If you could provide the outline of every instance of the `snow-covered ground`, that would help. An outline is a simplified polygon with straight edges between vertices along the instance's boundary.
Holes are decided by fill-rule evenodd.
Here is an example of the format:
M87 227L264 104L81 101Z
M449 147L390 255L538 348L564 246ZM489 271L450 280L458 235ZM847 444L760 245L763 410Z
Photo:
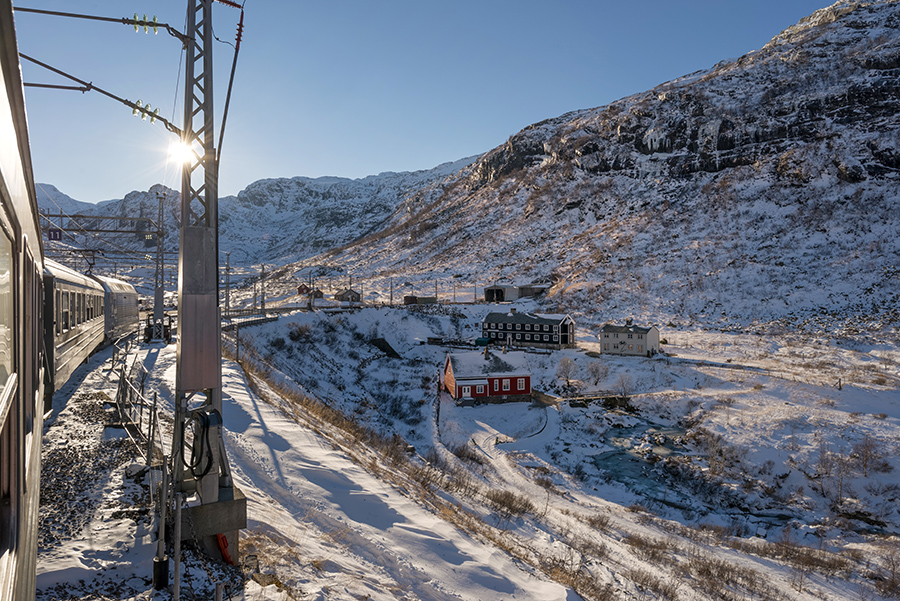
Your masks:
M248 372L231 360L224 363L226 445L235 481L248 497L249 525L240 538L245 572L214 569L235 599L876 599L898 593L900 477L896 470L900 416L900 349L894 345L662 328L664 354L653 359L600 356L592 328L583 328L579 349L529 355L535 388L552 394L605 396L608 400L459 407L436 391L437 371L448 349L422 344L429 336L474 337L487 306L367 309L331 315L301 312L241 331L241 360ZM66 471L93 465L92 475L67 484L45 509L38 581L39 599L169 599L169 592L153 593L149 584L156 541L141 463L116 428L102 427L112 413L101 395L113 396L118 379L104 350L57 397L45 436L45 464L59 486ZM171 416L174 346L139 346L135 355L152 371L147 385ZM197 598L211 598L207 563L191 553L187 577ZM563 356L576 361L568 388L556 371ZM401 357L392 359L369 341L382 337ZM320 400L342 414L330 413L304 397Z

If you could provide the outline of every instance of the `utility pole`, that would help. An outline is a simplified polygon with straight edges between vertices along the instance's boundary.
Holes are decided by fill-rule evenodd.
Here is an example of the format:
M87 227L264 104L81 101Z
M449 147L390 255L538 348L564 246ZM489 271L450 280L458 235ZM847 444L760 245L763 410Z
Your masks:
M183 145L192 149L190 159L182 166L182 182L178 301L178 336L175 391L175 425L173 439L175 492L199 497L200 505L187 507L194 532L210 556L221 556L226 562L238 556L238 530L246 527L246 497L233 485L222 435L221 319L218 298L218 170L213 115L213 49L212 0L188 0L186 27Z
M265 277L265 264L262 264L262 268L260 278L260 284L261 306L261 310L264 315L265 313Z
M158 190L157 195L159 202L159 206L157 226L157 250L155 280L154 309L153 314L152 339L161 341L164 337L164 328L163 324L164 316L164 230L163 226L165 193Z

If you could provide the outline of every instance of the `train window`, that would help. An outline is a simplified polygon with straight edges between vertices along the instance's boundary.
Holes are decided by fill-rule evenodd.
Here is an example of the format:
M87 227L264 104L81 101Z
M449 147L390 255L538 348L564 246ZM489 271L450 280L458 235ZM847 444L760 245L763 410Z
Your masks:
M7 553L14 543L15 506L14 505L17 494L15 489L16 481L16 471L18 460L15 447L13 441L15 421L15 408L14 407L7 419L0 429L0 568L4 567L4 560L8 557Z
M61 315L62 327L63 332L67 331L70 327L69 318L69 291L62 291Z
M62 326L61 317L61 291L56 289L55 294L55 303L54 307L55 319L55 330L57 335L61 333Z
M12 254L12 244L3 231L0 235L0 390L3 389L14 369L13 357L14 349L14 330L15 326L14 313Z

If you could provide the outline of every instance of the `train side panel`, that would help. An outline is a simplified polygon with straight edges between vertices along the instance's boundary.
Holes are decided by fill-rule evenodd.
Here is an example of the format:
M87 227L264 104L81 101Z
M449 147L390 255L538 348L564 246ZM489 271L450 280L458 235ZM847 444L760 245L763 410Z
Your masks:
M48 340L53 340L46 346L53 372L53 384L49 394L61 388L79 365L85 362L103 343L105 335L105 291L97 281L50 260L46 260L44 274L47 295L45 299L45 315Z
M45 363L41 348L43 322L41 310L43 254L34 187L23 92L11 1L0 0L0 599L34 599L41 458L40 454L43 423L43 388Z
M122 337L136 332L140 324L138 301L138 296L134 287L130 284L119 279L101 276L93 276L103 287L105 294L106 313L105 318L105 327L106 343L109 344Z

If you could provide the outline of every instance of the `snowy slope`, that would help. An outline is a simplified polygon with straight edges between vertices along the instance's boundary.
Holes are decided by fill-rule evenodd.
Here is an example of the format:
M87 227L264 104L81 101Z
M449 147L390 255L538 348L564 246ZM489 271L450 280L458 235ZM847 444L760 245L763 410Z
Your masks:
M837 3L790 27L761 49L598 108L581 110L529 126L486 154L417 173L387 173L358 180L293 178L257 181L235 197L220 199L220 250L231 253L232 264L292 264L269 283L275 295L286 295L307 266L328 264L383 300L395 283L406 293L450 296L456 288L472 290L494 281L554 284L543 310L591 317L601 308L609 319L635 318L655 323L700 323L723 330L799 328L809 331L890 332L898 322L900 198L896 192L900 169L899 6L894 1ZM133 193L113 208L120 214L155 214L155 192ZM166 223L177 223L177 204L170 205ZM168 250L176 250L177 236L169 230Z
M240 538L245 572L212 567L188 548L185 579L192 587L186 598L211 598L211 577L226 583L229 599L407 600L694 600L749 599L797 601L895 598L900 585L896 570L900 472L896 468L900 353L895 345L866 346L827 343L791 335L768 337L688 331L668 331L667 355L653 359L602 356L575 349L527 356L537 387L550 391L563 387L555 368L564 356L575 361L574 386L585 393L626 388L629 402L615 409L600 401L458 407L445 395L437 397L433 376L447 349L417 343L428 336L472 330L489 307L374 309L334 315L297 313L262 326L242 329L241 363L223 363L223 412L227 450L235 482L248 496L249 525ZM171 599L169 592L152 593L148 582L156 541L146 475L122 431L108 427L116 413L104 400L114 395L119 374L107 349L93 358L57 396L44 438L46 479L37 599ZM165 441L170 441L176 345L138 345L132 357L152 371L145 387L159 395ZM367 341L383 335L402 358L391 358ZM858 452L868 440L875 446L866 466Z
M760 50L598 108L573 112L526 128L461 172L435 201L410 204L393 217L392 227L347 249L325 255L328 261L355 266L382 289L388 276L464 282L554 283L549 308L578 313L602 308L614 320L634 315L653 322L699 322L726 329L745 329L778 320L792 328L811 318L833 330L843 320L856 329L879 330L898 321L900 198L897 193L900 164L900 62L900 5L894 2L838 3L789 28Z

